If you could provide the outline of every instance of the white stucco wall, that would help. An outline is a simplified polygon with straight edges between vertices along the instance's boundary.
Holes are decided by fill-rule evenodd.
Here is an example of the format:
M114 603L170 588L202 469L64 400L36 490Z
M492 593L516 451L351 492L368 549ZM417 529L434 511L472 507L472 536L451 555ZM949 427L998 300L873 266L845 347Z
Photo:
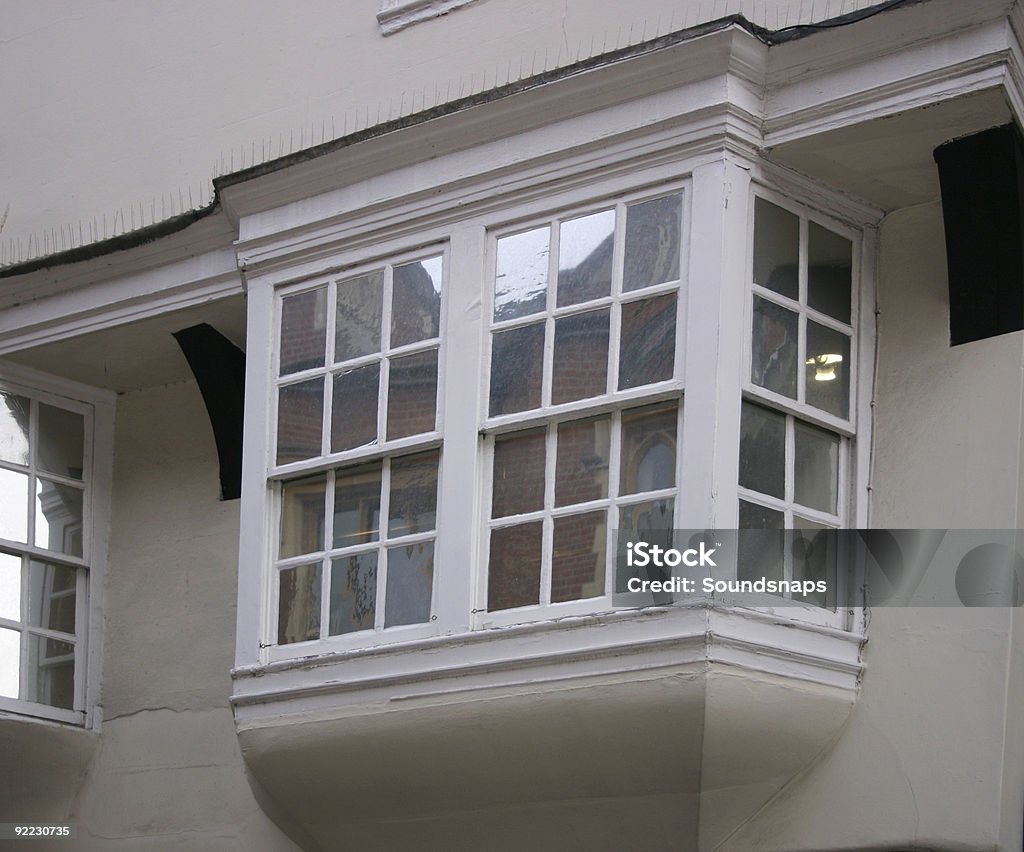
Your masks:
M212 433L197 386L189 382L124 394L118 402L110 554L105 586L104 649L101 743L69 820L77 826L76 848L87 850L295 850L259 807L247 782L228 702L234 638L238 521L238 501L220 501L218 467Z
M0 126L0 209L0 262L12 253L37 255L104 231L109 235L209 200L211 177L373 124L661 34L740 12L756 23L773 29L830 17L878 4L878 0L643 0L628 3L587 0L484 0L385 37L377 23L380 0L339 0L220 2L137 3L132 0L16 0L5 3L0 22L0 98L5 110Z

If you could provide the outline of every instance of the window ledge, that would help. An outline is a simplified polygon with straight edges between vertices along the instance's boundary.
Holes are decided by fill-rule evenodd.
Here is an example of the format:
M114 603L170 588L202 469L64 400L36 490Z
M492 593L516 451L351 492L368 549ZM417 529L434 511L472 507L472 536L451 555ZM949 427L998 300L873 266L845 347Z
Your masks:
M702 837L687 847L711 849L836 740L854 705L861 671L861 635L797 622L760 612L703 606L625 611L420 640L398 645L235 669L233 701L240 744L249 768L279 805L282 829L323 843L352 829L373 833L387 849L404 845L410 838L395 832L460 825L467 812L501 813L537 802L566 802L585 810L596 803L580 790L601 788L601 808L625 807L639 796L671 796ZM380 798L373 790L408 788L408 795ZM644 766L642 774L622 772L624 766Z
M453 10L469 4L477 0L382 0L382 8L377 14L377 20L383 35L389 35L418 22L446 14Z

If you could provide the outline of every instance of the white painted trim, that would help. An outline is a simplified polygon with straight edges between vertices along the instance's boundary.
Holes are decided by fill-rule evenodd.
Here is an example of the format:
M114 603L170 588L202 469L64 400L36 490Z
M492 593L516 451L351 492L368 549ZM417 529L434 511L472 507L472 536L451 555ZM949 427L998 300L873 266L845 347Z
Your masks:
M383 35L390 35L416 23L438 17L476 1L474 0L382 0L381 8L376 17Z

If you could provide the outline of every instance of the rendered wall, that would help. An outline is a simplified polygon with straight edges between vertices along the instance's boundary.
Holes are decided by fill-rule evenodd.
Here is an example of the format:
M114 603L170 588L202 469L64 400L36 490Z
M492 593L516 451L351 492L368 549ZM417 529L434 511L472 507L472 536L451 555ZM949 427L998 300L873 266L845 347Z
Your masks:
M146 3L129 0L11 0L0 15L0 103L5 104L0 134L3 168L0 188L0 265L11 250L38 255L81 239L89 243L92 229L111 235L208 201L211 178L360 128L665 33L738 12L772 30L878 4L879 0L642 0L626 3L581 0L479 0L444 17L427 21L385 37L376 22L381 0L333 0Z
M1019 611L1006 609L876 608L870 614L862 691L847 727L834 748L732 839L730 849L919 848L950 849L1019 849L1021 845L1022 757L1018 704L1007 697L1021 694L1021 650L1013 647L1013 625L1020 631ZM1013 528L1021 523L1018 514L1022 334L1013 334L950 349L941 209L937 203L897 211L884 220L880 235L879 333L871 526L899 528Z
M129 850L295 850L259 807L247 782L228 701L234 644L238 519L238 501L220 502L217 458L211 430L197 386L190 382L132 392L118 398L110 553L106 583L101 743L69 820L77 826L76 849Z

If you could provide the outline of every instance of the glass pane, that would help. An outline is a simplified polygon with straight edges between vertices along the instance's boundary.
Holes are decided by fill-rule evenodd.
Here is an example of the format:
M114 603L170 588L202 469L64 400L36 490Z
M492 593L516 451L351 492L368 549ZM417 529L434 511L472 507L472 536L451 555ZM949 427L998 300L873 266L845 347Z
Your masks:
M0 468L0 537L19 542L27 542L28 530L28 505L27 500L29 479L28 475Z
M10 554L0 552L0 618L21 621L21 557Z
M850 355L850 336L808 320L807 325L806 398L807 403L844 419L848 417L849 411L850 377L851 362Z
M543 509L545 478L545 430L499 437L495 440L493 478L492 518L505 517Z
M433 431L436 426L436 410L438 367L438 350L432 350L391 360L388 389L387 439L395 439Z
M753 316L751 378L752 383L791 398L796 398L798 345L798 314L762 298L755 296L753 300Z
M803 601L816 606L834 609L836 604L838 561L838 531L794 515L793 552L793 580L823 581L826 585L826 591L806 594L793 594L794 599Z
M556 319L555 332L552 395L552 403L557 404L606 394L607 388L607 374L609 335L609 312L607 309Z
M614 210L608 210L564 222L560 224L559 247L559 265L557 289L557 306L575 304L610 295L615 217Z
M81 480L83 470L84 418L78 413L40 403L39 408L39 450L38 463L41 470Z
M674 526L674 499L662 499L643 502L621 507L619 519L620 540L636 539L661 543L666 546L670 543L671 533Z
M377 417L379 390L380 364L374 363L346 371L334 376L331 427L331 452L337 452L375 443L377 439Z
M607 527L606 511L596 512L554 519L551 602L561 602L603 596L605 589L606 536Z
M336 635L374 628L375 614L378 554L374 551L366 553L333 559L331 564L330 635Z
M0 460L28 466L29 462L29 432L30 402L28 398L9 393L0 392Z
M745 401L742 405L739 468L739 486L783 499L785 495L785 462L786 416Z
M29 640L26 700L64 709L73 709L74 701L74 644L40 636L31 636Z
M555 478L555 506L564 506L608 497L608 479L611 421L609 417L592 419L559 424L557 434L557 454Z
M739 530L761 530L761 533L745 532L739 536L737 560L737 578L756 580L762 577L779 580L784 579L784 561L783 557L784 539L783 531L785 518L784 513L755 504L739 500Z
M280 376L324 365L326 342L327 288L320 287L311 291L284 297L282 301L281 334L279 359L280 363Z
M497 243L497 260L495 288L494 320L499 321L522 317L545 310L550 246L550 230L547 225L533 230L499 239Z
M797 421L795 425L795 500L802 505L833 514L837 512L839 448L840 442L838 436L822 429Z
M627 206L623 290L627 292L656 284L677 280L679 276L679 266L681 219L681 195L674 195Z
M544 323L536 323L524 327L494 334L492 348L490 382L490 415L495 416L538 408L541 403L541 387L543 372Z
M333 539L333 547L338 548L379 539L382 469L381 462L357 468L336 472Z
M326 477L322 474L310 478L284 483L282 487L281 508L280 542L279 555L284 558L323 550L324 537Z
M622 418L622 432L619 494L631 494L674 487L676 465L677 403L656 405L624 412Z
M337 299L334 361L342 361L379 352L381 348L381 319L383 296L383 270L377 270L361 276L339 282L337 286Z
M21 636L20 632L5 628L0 628L0 696L16 699L20 697L19 677L20 673L20 644Z
M798 268L799 256L799 220L797 216L757 196L755 203L754 258L754 282L795 300L799 298Z
M391 464L391 488L389 510L388 535L394 537L429 531L436 527L436 512L439 458L438 450L393 460Z
M811 222L809 228L808 306L849 324L851 317L852 241Z
M36 483L35 542L37 546L53 551L75 556L83 556L83 490L75 487L53 483L40 478Z
M621 333L618 388L622 390L673 378L674 369L676 322L676 294L672 293L654 298L622 304Z
M395 348L423 340L439 337L442 276L442 256L437 256L426 260L395 266L393 270L393 290L390 347Z
M492 612L517 607L539 604L542 536L543 525L540 521L491 531L488 576L488 610Z
M385 616L385 627L429 622L431 613L431 597L433 578L434 542L422 542L388 550L388 565Z
M318 639L320 631L321 569L320 564L299 566L283 569L279 573L279 595L278 644L287 644Z
M72 568L33 561L30 568L29 579L29 623L34 626L70 634L75 634L76 570Z
M279 388L277 431L277 464L284 464L321 455L322 437L324 383L322 377Z

